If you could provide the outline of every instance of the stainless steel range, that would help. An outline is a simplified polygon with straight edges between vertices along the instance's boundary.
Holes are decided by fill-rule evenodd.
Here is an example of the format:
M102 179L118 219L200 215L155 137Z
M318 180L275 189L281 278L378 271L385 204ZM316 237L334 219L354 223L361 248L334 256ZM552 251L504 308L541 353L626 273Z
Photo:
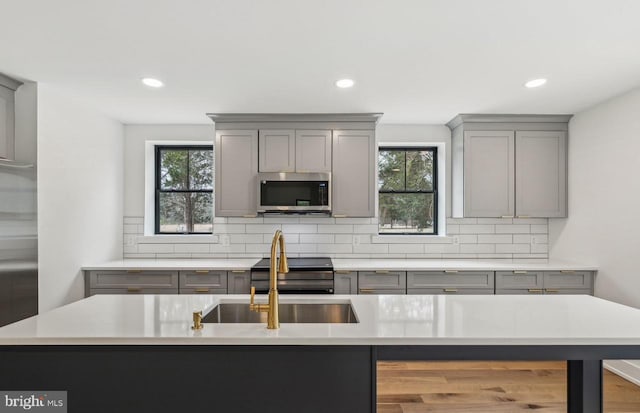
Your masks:
M314 257L312 258L288 258L289 273L283 274L278 274L277 287L280 294L334 294L334 276L333 265L331 259L326 257ZM267 293L269 289L269 277L270 259L264 258L251 268L251 286L256 287L256 293Z

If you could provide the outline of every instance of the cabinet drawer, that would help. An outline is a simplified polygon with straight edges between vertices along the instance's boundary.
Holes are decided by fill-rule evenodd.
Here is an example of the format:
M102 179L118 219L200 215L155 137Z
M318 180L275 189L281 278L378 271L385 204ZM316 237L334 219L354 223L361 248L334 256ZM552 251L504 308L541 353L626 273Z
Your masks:
M590 289L570 288L561 288L557 289L549 288L545 288L545 294L552 295L550 294L563 295L578 295L580 294L591 295L592 293Z
M358 286L362 289L400 289L406 292L406 272L400 271L366 271L358 273Z
M544 289L540 288L531 288L529 289L496 289L495 295L544 295Z
M527 271L498 271L496 274L496 289L539 289L543 288L543 272Z
M422 288L411 288L407 290L407 294L412 295L418 295L422 294L427 295L438 295L445 294L460 295L469 295L473 294L478 295L493 295L493 290L488 288Z
M180 294L227 294L227 289L208 287L190 287L180 288Z
M358 294L377 295L405 295L405 290L401 289L375 289L363 288L359 288L358 290Z
M181 292L185 288L208 287L227 290L227 271L197 270L193 271L180 271L179 283Z
M544 288L561 288L584 289L593 289L593 273L586 271L560 271L556 272L544 272Z
M483 288L494 289L494 273L481 271L466 271L462 272L448 271L410 271L407 275L407 283L409 289L420 288L454 288L458 287L465 288Z
M178 271L96 271L90 273L90 289L101 288L123 288L132 287L155 288L178 288Z
M155 288L129 287L127 288L99 288L90 290L90 295L105 294L178 294L178 289L160 288Z

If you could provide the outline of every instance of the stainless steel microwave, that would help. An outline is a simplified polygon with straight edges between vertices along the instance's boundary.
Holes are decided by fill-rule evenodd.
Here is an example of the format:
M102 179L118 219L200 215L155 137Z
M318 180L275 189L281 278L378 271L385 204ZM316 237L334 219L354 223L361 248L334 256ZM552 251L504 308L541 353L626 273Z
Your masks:
M259 173L258 178L258 204L257 209L258 213L312 213L316 212L331 213L331 173Z

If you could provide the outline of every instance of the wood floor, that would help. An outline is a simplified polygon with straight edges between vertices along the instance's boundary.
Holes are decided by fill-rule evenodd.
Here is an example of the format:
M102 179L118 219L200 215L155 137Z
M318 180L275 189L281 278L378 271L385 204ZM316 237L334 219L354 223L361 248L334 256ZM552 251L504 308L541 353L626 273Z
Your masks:
M378 413L408 413L445 412L449 413L462 412L466 413L485 412L493 413L531 411L549 413L566 413L566 371L564 362L378 362ZM640 387L605 370L604 387L605 413L640 413Z

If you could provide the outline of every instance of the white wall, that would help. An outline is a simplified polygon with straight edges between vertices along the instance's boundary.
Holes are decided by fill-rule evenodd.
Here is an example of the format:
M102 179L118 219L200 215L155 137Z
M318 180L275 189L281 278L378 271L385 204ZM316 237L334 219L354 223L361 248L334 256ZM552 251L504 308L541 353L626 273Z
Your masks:
M61 91L49 85L39 83L38 88L38 220L39 246L39 311L42 312L82 298L84 294L82 273L80 269L83 264L122 258L123 158L123 128L121 124L91 109L81 102L67 96Z
M215 133L214 123L210 125L125 125L124 130L124 173L125 177L124 188L124 216L143 216L145 211L145 141L202 141L206 143L213 144Z
M549 225L551 258L591 262L599 267L594 293L600 297L640 308L640 281L638 265L636 258L640 250L638 235L640 231L640 181L640 88L629 93L598 105L574 116L569 125L569 214L567 219L551 219Z

